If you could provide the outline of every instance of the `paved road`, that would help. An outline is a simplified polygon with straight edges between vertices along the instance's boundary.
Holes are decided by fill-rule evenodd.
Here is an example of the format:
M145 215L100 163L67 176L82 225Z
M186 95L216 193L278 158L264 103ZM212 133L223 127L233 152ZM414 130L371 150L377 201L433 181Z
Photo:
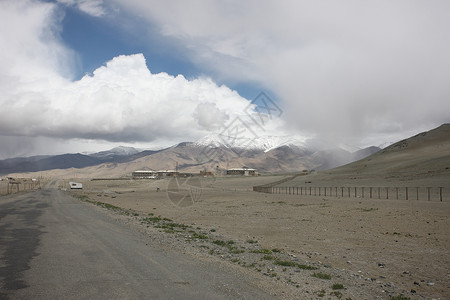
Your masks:
M250 284L247 279L241 275L219 268L211 263L201 263L174 251L165 251L154 245L149 245L144 236L120 223L89 205L73 198L56 189L49 188L30 193L0 198L0 299L234 299L268 299L272 298Z

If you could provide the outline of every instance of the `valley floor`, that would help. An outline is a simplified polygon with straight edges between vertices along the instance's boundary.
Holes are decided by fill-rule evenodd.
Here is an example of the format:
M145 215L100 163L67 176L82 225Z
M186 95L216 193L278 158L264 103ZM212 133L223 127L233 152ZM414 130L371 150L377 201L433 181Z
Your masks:
M160 240L200 257L215 257L260 273L269 288L271 282L277 282L277 286L285 286L285 298L296 297L314 299L323 294L333 298L370 299L385 299L402 294L413 299L450 299L450 202L390 200L262 194L252 191L252 187L286 178L285 176L202 178L198 181L185 182L182 178L177 182L166 180L82 181L84 189L70 193L89 201L107 203L123 209L130 216L123 216ZM274 259L291 260L298 263L318 267L316 271L294 269L273 264ZM158 222L157 216L170 219L172 223L185 224L192 230ZM319 272L331 275L331 280L319 279L311 276ZM228 250L213 241L233 241L233 246L228 246ZM334 290L330 287L334 284L343 284L346 289ZM259 249L265 249L269 257L256 253ZM67 183L60 181L60 187L68 187ZM182 202L177 201L186 196Z

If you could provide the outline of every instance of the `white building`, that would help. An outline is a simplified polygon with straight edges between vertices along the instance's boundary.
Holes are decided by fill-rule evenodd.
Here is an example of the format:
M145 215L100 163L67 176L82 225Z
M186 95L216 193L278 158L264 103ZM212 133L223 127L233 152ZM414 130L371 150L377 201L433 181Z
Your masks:
M158 172L151 170L138 170L133 172L132 171L132 175L133 179L153 179L157 178L158 174Z
M83 188L82 183L73 182L69 182L70 188L73 189L81 189Z
M243 168L232 168L227 170L226 173L228 175L232 175L249 176L258 176L258 173L256 169L254 169L246 167L241 167Z

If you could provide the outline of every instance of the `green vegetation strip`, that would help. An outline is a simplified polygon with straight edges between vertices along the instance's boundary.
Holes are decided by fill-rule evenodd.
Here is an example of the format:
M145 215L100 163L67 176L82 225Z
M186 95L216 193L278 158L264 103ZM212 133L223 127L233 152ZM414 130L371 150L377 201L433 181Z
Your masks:
M272 254L272 250L266 249L255 249L257 250L252 250L249 252L254 253L268 254Z
M289 267L294 267L296 266L300 268L300 269L307 270L317 270L318 268L313 266L305 265L297 263L298 262L280 260L276 259L278 260L275 260L274 264L277 265Z

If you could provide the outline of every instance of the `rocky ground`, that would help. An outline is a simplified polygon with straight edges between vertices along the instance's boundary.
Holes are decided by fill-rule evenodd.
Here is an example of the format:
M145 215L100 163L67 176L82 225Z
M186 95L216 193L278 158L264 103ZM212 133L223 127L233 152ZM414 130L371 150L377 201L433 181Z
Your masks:
M199 259L214 260L235 265L238 272L251 272L261 279L259 284L279 298L296 299L388 299L401 295L405 297L400 299L446 299L450 298L449 248L450 202L437 202L354 199L343 198L261 194L252 191L252 186L279 180L284 176L262 176L257 178L203 178L199 181L170 180L148 181L85 181L83 191L70 191L74 196L107 209L121 220L148 234L154 242L170 248L175 248Z

